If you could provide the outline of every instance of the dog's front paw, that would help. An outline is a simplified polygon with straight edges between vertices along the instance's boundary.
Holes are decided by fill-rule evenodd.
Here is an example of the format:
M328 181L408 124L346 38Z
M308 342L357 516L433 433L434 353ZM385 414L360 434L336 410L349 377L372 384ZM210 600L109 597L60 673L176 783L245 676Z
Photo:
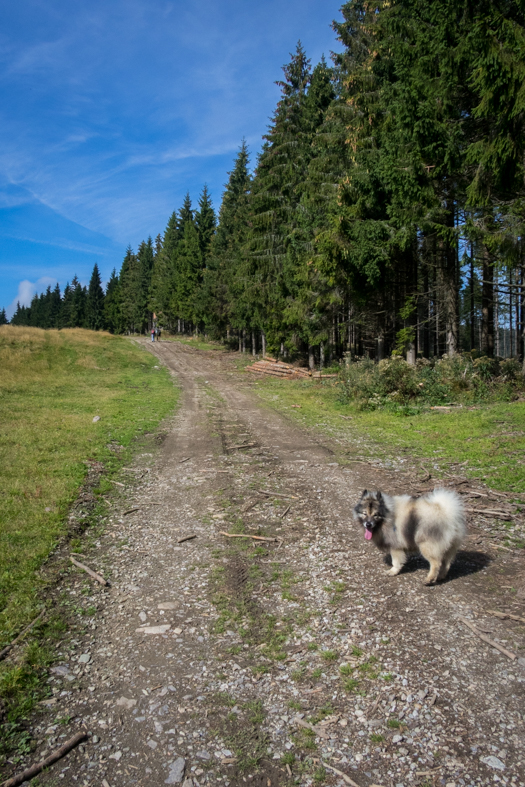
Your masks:
M396 576L400 573L400 569L396 568L392 568L385 573L389 576Z

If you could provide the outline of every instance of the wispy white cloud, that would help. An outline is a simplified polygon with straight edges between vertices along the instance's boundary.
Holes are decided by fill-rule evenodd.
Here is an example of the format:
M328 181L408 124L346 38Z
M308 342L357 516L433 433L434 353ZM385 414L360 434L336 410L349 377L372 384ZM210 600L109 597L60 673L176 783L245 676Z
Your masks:
M44 276L33 282L26 279L19 282L17 296L6 309L7 318L11 319L17 308L18 303L22 306L29 306L34 295L43 291L49 286L52 286L57 283L50 277Z

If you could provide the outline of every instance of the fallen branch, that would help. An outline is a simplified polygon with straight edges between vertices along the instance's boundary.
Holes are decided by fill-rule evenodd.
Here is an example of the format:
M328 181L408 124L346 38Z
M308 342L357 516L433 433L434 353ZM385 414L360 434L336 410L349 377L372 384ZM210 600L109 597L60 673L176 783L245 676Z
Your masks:
M313 763L318 763L328 770L330 770L340 776L345 782L353 787L360 787L358 784L343 772L333 766L329 765L322 760L316 758L312 758Z
M123 511L123 516L126 516L132 513L140 510L140 507L134 507L130 509L129 509L124 512Z
M124 488L125 486L126 485L122 483L114 480L110 479L110 482L114 484Z
M242 510L241 508L241 513L245 513L253 508L260 502L262 501L258 500L254 500L256 501L252 501L246 505Z
M39 614L19 635L0 651L0 661L4 659L17 642L23 638L43 616L45 612L44 608Z
M220 530L220 534L230 538L249 538L257 540L265 541L270 542L276 542L280 539L273 537L264 537L255 535L241 534L230 534Z
M192 457L187 457L185 458L181 459L179 463L183 463L187 461L190 461L188 460Z
M287 495L280 493L274 492L270 492L263 490L254 490L259 494L261 494L267 497L275 497L286 500L293 500L300 499L296 496L291 495Z
M59 760L80 743L88 737L87 732L83 731L78 733L66 742L58 749L41 762L30 767L19 774L2 783L2 787L16 787L24 782L29 780L43 771L43 770Z
M291 506L289 505L282 514L279 514L279 518L283 519L290 510Z
M177 543L182 543L193 539L197 537L197 534L190 534L192 535L185 536L177 540Z
M296 717L294 720L297 725L307 729L314 732L318 736L322 738L329 737L328 733L325 729L320 729L316 726L304 721L301 719Z
M484 509L466 508L465 511L471 513L477 513L495 515L504 517L508 519L512 518L512 514L509 512L505 512L500 510L490 509Z
M478 637L491 646L495 648L512 660L516 659L516 655L480 632L471 622L464 618L460 616L459 620L475 633Z
M103 577L95 572L84 564L78 561L70 555L70 560L74 565L83 570L87 573L94 579L104 586L108 586L109 584L107 580Z
M509 613L502 613L497 611L491 610L486 610L487 614L489 614L499 618L503 620L508 619L525 623L525 618Z
M257 443L253 442L251 443L244 443L239 445L226 447L226 450L235 450L244 448L248 448L257 447Z

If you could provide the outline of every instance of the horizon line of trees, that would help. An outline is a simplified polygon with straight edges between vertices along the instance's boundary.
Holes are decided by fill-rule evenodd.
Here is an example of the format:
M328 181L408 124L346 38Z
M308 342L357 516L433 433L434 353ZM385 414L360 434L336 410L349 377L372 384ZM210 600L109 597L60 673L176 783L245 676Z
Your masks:
M488 356L524 356L525 322L524 174L525 127L525 14L521 0L353 0L341 8L343 19L332 24L344 51L312 67L300 43L283 69L280 95L252 175L244 140L229 175L217 216L205 186L194 211L189 195L169 219L164 234L142 242L135 254L129 246L119 273L114 270L104 293L96 265L88 289L74 278L62 296L58 287L34 298L30 307L19 307L11 323L57 327L77 325L119 333L148 331L153 321L171 332L204 333L237 346L323 365L348 353L380 359L395 351L409 360L473 350Z

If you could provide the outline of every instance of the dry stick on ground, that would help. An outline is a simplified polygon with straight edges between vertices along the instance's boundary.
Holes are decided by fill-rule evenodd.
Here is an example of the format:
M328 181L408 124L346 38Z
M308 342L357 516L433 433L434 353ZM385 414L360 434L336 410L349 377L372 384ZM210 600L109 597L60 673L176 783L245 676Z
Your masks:
M124 488L125 486L126 485L122 483L114 480L110 479L110 482L114 484Z
M226 447L226 450L235 450L244 448L248 448L257 447L257 443L253 442L251 443L244 443L239 445Z
M105 578L95 572L84 564L78 561L70 555L70 560L74 565L88 573L94 579L104 586L108 586L109 584Z
M245 513L256 506L256 505L262 501L258 500L255 500L246 505L242 510L241 508L241 513Z
M287 500L294 499L300 499L296 496L292 495L287 495L275 492L270 492L263 490L256 489L256 492L263 495L267 497L275 497Z
M290 510L291 506L288 506L282 514L279 514L279 518L283 519Z
M500 510L488 509L465 508L465 511L469 513L477 513L491 515L506 518L511 518L512 516L511 512L505 512Z
M509 613L504 613L492 610L486 610L487 614L489 614L499 618L503 620L508 619L525 623L525 618Z
M220 534L230 538L249 538L257 540L272 542L276 542L280 539L273 537L264 537L255 535L241 534L230 534L220 530Z
M66 742L58 749L41 762L32 766L19 774L2 783L2 787L16 787L24 782L29 780L60 759L81 742L88 737L87 732L83 731L78 733Z
M359 785L343 772L340 770L324 762L322 759L312 758L312 762L321 764L325 768L332 771L343 778L344 781L352 787L359 787Z
M188 460L192 457L187 457L185 458L181 459L179 463L183 463L187 461L190 461Z
M458 619L463 623L470 629L481 639L492 647L494 647L505 655L512 660L516 659L516 655L480 632L471 622L464 618L460 616Z
M177 540L177 543L183 543L183 542L191 540L197 537L197 534L192 534L183 537Z
M15 644L25 636L42 617L45 612L44 608L35 619L13 640L5 647L0 651L0 661L4 659Z
M124 512L123 513L123 517L132 513L140 510L140 507L134 507L130 509L129 509Z

